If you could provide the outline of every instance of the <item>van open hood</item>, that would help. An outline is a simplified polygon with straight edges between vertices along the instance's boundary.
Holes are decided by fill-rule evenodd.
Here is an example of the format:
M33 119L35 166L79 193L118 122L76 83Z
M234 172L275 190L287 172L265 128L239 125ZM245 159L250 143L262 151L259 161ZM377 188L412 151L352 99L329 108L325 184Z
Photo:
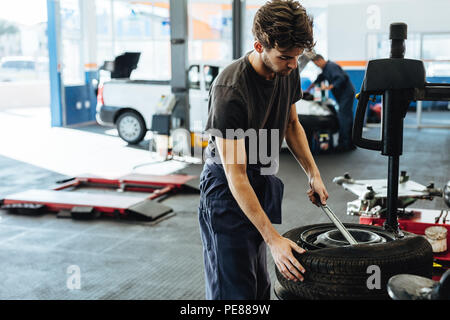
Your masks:
M140 58L141 52L126 52L114 58L114 61L105 61L103 65L100 69L102 70L111 71L111 78L130 78L131 72L136 69Z

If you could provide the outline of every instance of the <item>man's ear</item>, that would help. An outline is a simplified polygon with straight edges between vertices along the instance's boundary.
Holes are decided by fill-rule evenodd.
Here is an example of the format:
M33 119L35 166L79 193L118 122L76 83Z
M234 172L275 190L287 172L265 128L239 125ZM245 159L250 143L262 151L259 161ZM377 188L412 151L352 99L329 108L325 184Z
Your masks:
M262 45L259 41L256 40L254 43L254 47L255 51L256 51L261 54L262 53L264 49Z

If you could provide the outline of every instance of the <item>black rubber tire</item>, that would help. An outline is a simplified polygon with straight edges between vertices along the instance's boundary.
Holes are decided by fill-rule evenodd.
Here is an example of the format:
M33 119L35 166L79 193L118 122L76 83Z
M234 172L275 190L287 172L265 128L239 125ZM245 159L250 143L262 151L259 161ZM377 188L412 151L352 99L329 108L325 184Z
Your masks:
M282 286L299 299L318 300L358 300L389 299L387 288L387 282L393 275L406 273L431 278L432 274L433 258L432 248L428 241L423 237L409 233L405 233L405 237L385 243L366 245L362 244L337 248L328 248L309 250L301 255L294 251L294 255L306 270L303 282L295 282L285 279L275 266L276 276ZM370 265L375 265L380 268L381 278L381 289L368 289L367 282L372 273L367 271ZM301 233L313 227L332 224L317 224L296 228L286 232L283 236L295 242L299 240ZM381 227L365 226L375 232L383 231ZM348 228L355 228L364 226L358 224L344 224Z
M139 113L130 110L122 113L118 116L116 123L117 128L118 132L119 135L122 139L130 144L137 144L143 140L146 134L147 130L144 119L142 117ZM134 139L129 139L121 134L119 127L121 122L126 116L130 116L136 119L139 124L140 128L140 130L138 136Z

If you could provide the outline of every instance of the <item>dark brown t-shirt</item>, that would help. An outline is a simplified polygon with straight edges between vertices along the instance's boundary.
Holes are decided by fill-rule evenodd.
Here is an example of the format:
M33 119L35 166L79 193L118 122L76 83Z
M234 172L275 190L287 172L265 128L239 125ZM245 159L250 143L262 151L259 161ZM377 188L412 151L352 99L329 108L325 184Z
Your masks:
M267 80L257 74L251 65L248 58L250 52L243 57L233 62L222 71L215 80L210 89L208 106L209 114L205 130L213 134L208 144L207 157L215 157L214 133L210 129L220 130L223 138L227 138L227 129L241 129L245 131L251 128L256 130L267 129L267 145L268 155L274 151L278 153L284 138L289 116L290 106L302 98L299 70L294 70L287 76L276 75L273 80ZM273 129L279 130L279 150L271 150L271 133ZM246 143L247 159L249 159L249 149L248 140L246 136ZM258 157L257 165L266 166ZM242 138L244 136L238 136L234 139ZM258 135L258 151L260 143Z

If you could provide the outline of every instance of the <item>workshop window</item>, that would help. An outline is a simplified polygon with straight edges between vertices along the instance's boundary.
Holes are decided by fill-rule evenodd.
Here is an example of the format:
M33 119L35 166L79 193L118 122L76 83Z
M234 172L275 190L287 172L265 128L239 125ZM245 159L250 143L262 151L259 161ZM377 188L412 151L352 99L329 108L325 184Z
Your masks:
M62 46L62 73L63 83L66 85L75 85L84 84L84 68L82 58L82 32L81 27L80 6L78 0L60 0L61 24Z
M367 60L388 58L390 55L390 50L391 42L389 39L389 33L368 33L367 36ZM408 37L406 45L405 58L414 59L421 59L421 35L418 33L408 33Z
M126 52L140 52L141 54L139 63L137 69L132 72L130 79L169 80L171 76L170 59L170 41L169 0L139 1L129 1L97 0L96 4L97 10L98 65L102 65L104 61L112 60L117 56Z
M423 60L426 68L426 73L427 77L450 77L450 34L448 33L433 34L423 33L409 33L406 45L405 59L406 58ZM367 35L367 56L368 60L386 58L390 56L390 41L387 33L375 33Z
M102 66L104 61L110 61L114 59L114 46L113 23L113 19L112 14L113 8L111 0L96 0L96 10L97 32L97 65Z
M423 58L425 62L427 72L427 76L432 77L450 77L450 34L449 33L445 34L423 34Z
M232 7L231 0L220 0L213 3L199 0L190 0L188 4L189 42L188 41L189 53L189 59L191 63L202 62L218 63L221 64L230 62L232 59Z

